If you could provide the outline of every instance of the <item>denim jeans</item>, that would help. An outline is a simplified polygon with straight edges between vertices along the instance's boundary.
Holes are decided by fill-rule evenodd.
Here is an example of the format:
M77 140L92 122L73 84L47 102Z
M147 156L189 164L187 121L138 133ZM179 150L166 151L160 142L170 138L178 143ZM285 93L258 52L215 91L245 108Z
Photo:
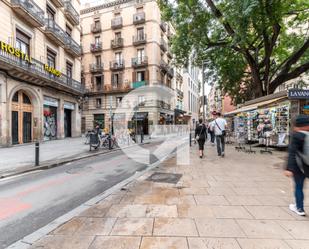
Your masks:
M295 187L295 194L296 204L297 208L303 210L304 208L304 195L303 191L304 183L306 177L302 174L296 174L294 175Z
M215 135L213 131L211 133L210 131L211 143L213 143L215 142Z
M219 135L216 136L217 149L218 155L222 155L220 154L224 153L225 149L225 137L221 135L217 136Z

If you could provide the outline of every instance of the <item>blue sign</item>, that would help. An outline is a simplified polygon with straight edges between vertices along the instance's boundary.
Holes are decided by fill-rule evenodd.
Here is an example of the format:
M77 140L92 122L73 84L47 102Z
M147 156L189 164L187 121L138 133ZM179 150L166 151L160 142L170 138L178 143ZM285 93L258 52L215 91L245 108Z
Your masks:
M309 90L299 89L290 89L288 93L288 95L289 99L309 99Z

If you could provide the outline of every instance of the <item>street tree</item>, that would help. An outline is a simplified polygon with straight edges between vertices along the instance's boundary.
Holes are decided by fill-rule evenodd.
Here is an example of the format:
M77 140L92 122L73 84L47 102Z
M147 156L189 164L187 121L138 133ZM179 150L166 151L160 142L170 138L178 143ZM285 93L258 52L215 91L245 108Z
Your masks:
M307 75L309 67L309 0L159 0L159 4L162 11L163 19L171 22L175 26L176 34L172 40L172 49L175 55L176 64L185 65L192 54L194 63L198 65L205 63L207 67L207 77L213 81L218 82L221 89L232 97L236 103L246 100L272 94L278 86L293 79L298 80Z

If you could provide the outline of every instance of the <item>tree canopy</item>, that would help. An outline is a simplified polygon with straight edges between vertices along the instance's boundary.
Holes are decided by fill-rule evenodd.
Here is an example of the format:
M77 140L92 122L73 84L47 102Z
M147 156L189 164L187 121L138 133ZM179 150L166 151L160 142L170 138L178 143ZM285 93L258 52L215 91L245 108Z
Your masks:
M176 30L176 34L172 40L172 49L175 55L176 64L182 65L186 64L190 55L194 54L193 60L196 65L206 64L208 79L217 82L223 91L231 96L236 103L245 100L255 98L273 93L278 86L290 80L298 78L308 73L309 65L309 0L158 0L162 13L163 18L173 24Z

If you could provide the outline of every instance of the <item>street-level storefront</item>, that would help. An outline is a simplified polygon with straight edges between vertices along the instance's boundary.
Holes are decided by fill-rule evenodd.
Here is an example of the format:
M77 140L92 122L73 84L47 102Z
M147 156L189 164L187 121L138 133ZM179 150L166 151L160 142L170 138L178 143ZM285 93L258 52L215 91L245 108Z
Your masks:
M131 122L129 122L128 126L129 129L133 129L136 133L136 134L140 134L143 133L144 135L148 135L149 131L148 130L149 127L147 126L149 125L148 118L148 112L135 112L133 116Z
M297 116L297 115L302 114L309 115L309 89L289 89L288 93L288 97L290 101L291 105L291 122L293 127L294 123L294 122Z
M51 97L45 96L44 97L44 109L43 113L44 131L44 139L45 141L57 139L57 120L58 116L57 114L59 105L59 101L56 99Z
M72 137L72 119L73 113L75 109L75 104L70 102L65 101L64 104L64 136L67 137Z

